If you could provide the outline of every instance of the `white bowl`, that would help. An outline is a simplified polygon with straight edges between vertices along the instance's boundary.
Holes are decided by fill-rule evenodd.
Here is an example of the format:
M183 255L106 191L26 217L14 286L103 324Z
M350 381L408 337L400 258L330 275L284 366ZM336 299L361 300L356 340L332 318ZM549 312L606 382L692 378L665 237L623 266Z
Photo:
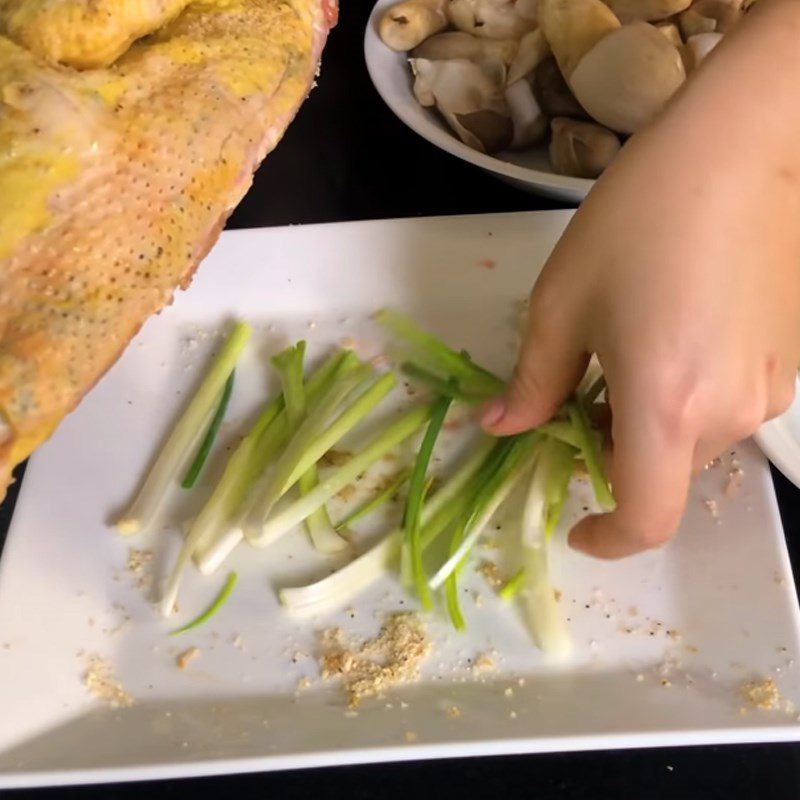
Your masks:
M366 64L374 86L384 101L403 122L418 134L443 150L479 167L503 180L529 192L544 194L561 200L580 202L585 196L595 181L556 174L550 164L546 147L488 155L474 150L461 142L450 130L435 111L421 106L413 96L411 71L405 54L392 51L380 39L377 33L377 23L383 11L398 0L379 0L374 8L367 26L364 45Z

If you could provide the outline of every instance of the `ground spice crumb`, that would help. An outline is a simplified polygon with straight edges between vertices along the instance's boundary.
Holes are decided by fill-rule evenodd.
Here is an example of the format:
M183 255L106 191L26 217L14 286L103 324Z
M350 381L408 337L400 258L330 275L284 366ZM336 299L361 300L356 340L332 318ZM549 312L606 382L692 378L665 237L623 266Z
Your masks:
M357 493L357 487L353 484L348 484L339 491L336 496L344 502L348 502L354 498Z
M448 717L453 718L459 718L461 715L461 711L459 707L455 705L451 705L446 708L445 711Z
M554 589L554 598L556 602L560 602L563 596L563 592L562 591L558 589Z
M673 640L677 641L681 639L681 634L678 630L674 629L668 629L666 633L669 638Z
M474 602L476 607L482 608L484 604L483 597L480 593L476 592L474 594Z
M708 511L713 519L718 519L719 517L718 505L716 500L708 498L703 501L705 507Z
M179 670L185 669L191 661L200 656L201 651L196 647L192 647L179 654L176 658L176 664Z
M320 460L323 466L337 467L346 464L352 457L352 453L347 451L342 451L331 449L324 454Z
M126 566L126 570L134 579L136 587L141 589L148 588L152 585L153 577L148 567L152 563L153 557L153 552L145 549L129 548Z
M780 693L773 679L769 677L759 680L755 680L747 682L740 687L740 694L746 700L750 706L762 710L774 710L780 708L781 698Z
M111 664L98 654L91 654L86 657L86 666L83 676L84 686L93 697L105 703L112 708L120 708L132 706L134 702L133 698L124 688L114 675Z
M416 732L412 731L405 731L405 741L409 743L413 743L417 740L417 736Z
M500 574L500 570L494 562L487 560L483 560L479 566L477 571L482 575L488 584L494 588L500 587L504 582Z
M473 665L473 671L481 673L491 671L497 668L496 662L494 656L490 653L485 652L477 655Z
M671 687L672 685L671 681L670 680L666 678L662 678L661 681L661 686L667 688Z
M742 485L744 477L744 473L738 461L734 460L728 472L726 484L724 488L724 492L727 497L734 497L738 492Z
M420 619L412 613L396 613L387 618L377 636L360 644L346 641L343 631L339 627L322 632L320 665L322 677L326 679L341 678L351 708L356 708L364 698L381 695L383 691L396 685L418 679L420 666L431 650L425 629Z
M125 615L118 625L112 629L109 633L112 637L118 634L123 630L129 625L131 620L130 616Z

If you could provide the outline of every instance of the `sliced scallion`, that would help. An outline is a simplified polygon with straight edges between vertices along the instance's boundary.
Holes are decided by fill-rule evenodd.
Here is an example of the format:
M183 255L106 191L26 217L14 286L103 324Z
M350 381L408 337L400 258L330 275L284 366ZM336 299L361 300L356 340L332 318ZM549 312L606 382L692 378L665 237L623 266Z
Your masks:
M177 482L180 471L193 446L200 438L220 396L226 382L251 334L251 328L247 323L238 321L222 347L185 410L167 438L132 504L115 523L119 532L126 535L138 533L152 525L173 481Z
M222 588L217 596L205 611L193 620L181 627L173 631L170 635L178 635L194 629L205 623L217 613L227 600L233 590L237 581L237 576L236 572L231 572L228 576Z
M181 484L183 489L192 489L206 461L217 436L225 415L232 394L235 377L235 370L232 370L225 384L219 403L203 440Z

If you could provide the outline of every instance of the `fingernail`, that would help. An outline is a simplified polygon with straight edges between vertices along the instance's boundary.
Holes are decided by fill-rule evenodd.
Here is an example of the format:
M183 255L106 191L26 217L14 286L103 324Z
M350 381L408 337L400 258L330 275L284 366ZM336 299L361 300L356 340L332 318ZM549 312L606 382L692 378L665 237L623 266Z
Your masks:
M489 428L498 424L505 417L507 410L507 400L503 397L497 397L487 403L483 411L481 418L481 424L485 427Z

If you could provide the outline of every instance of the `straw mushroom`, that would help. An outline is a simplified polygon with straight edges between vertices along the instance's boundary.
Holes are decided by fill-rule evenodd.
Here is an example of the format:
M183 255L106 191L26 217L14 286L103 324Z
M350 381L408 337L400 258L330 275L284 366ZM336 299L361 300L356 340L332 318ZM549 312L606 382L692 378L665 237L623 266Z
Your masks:
M742 18L743 14L742 3L735 0L694 0L692 8L698 11L702 15L716 19L717 23L716 32L726 33Z
M716 31L717 21L710 17L708 17L691 8L681 14L679 18L680 29L683 37L687 39L703 33L712 33Z
M681 48L684 43L679 29L677 25L670 22L657 24L656 27L660 33L665 36L670 43L677 48Z
M539 24L545 38L553 52L564 77L569 81L572 74L581 59L598 42L612 32L620 28L620 22L611 10L600 0L539 0Z
M511 148L520 148L534 145L543 139L547 130L547 119L536 100L529 79L523 78L507 86L505 93L505 97L510 114L513 130L513 136L510 144Z
M513 0L449 0L447 7L447 14L452 25L459 30L483 38L497 39L518 38L536 26L536 22L524 18L517 13Z
M623 24L638 20L652 22L664 20L686 10L692 4L692 0L603 0Z
M689 9L680 14L679 19L680 28L685 39L704 33L726 33L742 16L741 10L737 5L721 0L696 0Z
M505 66L497 59L485 59L478 62L462 59L439 61L415 58L409 60L415 77L413 89L418 101L424 106L435 106L448 124L464 143L481 152L494 152L508 147L513 137L513 125L503 92L506 74Z
M508 65L512 64L517 54L518 44L515 40L507 39L482 39L460 31L450 31L434 35L417 46L412 52L412 57L436 61L440 60L459 59L477 60L488 58L498 58Z
M444 10L445 0L405 0L392 6L382 15L378 24L378 33L383 42L392 49L399 52L411 50L430 36L445 28L447 24L447 18Z
M562 118L552 119L551 127L552 135L550 147L550 157L556 172L565 175L584 178L596 178L605 170L617 155L621 147L620 139L611 131L596 124Z
M538 24L538 10L539 0L516 0L514 4L515 10L520 17Z
M687 72L697 69L704 60L723 38L723 34L719 33L705 33L690 37L682 50L682 54L686 66Z
M603 38L582 58L569 79L570 86L578 101L597 122L619 133L634 133L656 115L685 80L686 74L680 53L654 26L643 22L636 22L622 27Z
M549 47L540 29L536 29L524 35L520 40L516 55L509 67L507 81L509 86L533 72L536 68L550 53Z
M589 119L587 114L572 93L563 76L554 57L547 57L539 64L533 75L533 91L538 103L547 117L567 117L583 119Z

